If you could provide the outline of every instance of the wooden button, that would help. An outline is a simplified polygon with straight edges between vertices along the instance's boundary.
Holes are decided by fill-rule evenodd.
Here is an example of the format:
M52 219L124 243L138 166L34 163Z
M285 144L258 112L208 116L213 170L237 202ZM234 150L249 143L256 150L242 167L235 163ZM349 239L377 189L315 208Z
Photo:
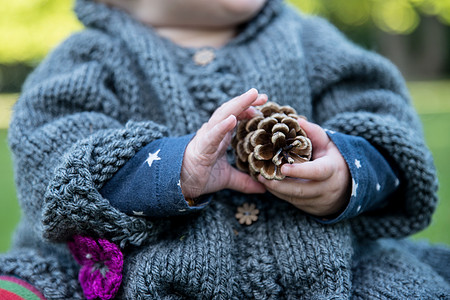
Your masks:
M243 205L238 207L235 216L239 223L243 225L251 225L254 221L255 223L258 219L259 210L257 209L255 204L244 203Z
M215 54L213 50L209 49L201 49L194 54L193 58L194 62L198 65L204 66L208 64L214 60L215 56Z

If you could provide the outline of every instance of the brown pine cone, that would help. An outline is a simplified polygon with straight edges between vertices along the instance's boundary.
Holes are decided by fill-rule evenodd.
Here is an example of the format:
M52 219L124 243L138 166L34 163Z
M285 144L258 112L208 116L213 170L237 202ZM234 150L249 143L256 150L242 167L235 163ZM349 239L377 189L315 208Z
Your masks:
M270 180L272 179L281 180L285 178L281 173L281 166L285 163L302 163L310 160L312 152L312 145L304 130L300 126L297 121L300 117L292 107L288 106L280 106L273 102L269 102L258 108L261 112L263 116L256 116L249 120L239 121L236 133L232 140L232 145L236 154L236 164L239 169L249 174L255 178L260 174L265 178Z

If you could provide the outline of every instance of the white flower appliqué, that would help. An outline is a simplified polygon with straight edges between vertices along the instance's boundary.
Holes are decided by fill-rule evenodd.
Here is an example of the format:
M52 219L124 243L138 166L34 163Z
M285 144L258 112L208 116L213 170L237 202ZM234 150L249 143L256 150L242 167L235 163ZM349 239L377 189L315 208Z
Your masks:
M158 155L158 154L160 151L160 149L159 149L154 153L149 153L149 157L146 160L147 164L148 162L149 167L151 167L154 161L161 160L161 159Z
M135 216L145 216L144 212L142 211L132 211Z
M381 186L378 182L376 185L376 190L379 191L380 191L381 187Z
M355 196L356 198L358 185L353 178L352 179L352 189L351 196Z

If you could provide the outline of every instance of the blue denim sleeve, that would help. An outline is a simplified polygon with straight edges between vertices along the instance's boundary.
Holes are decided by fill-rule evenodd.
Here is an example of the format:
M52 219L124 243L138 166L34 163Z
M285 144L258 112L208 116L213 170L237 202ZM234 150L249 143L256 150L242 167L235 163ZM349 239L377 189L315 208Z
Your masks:
M202 208L209 202L209 198L202 198L203 202L196 203L196 206L189 206L181 191L180 180L180 175L183 157L187 145L194 135L188 135L182 137L158 139L145 146L129 161L121 168L117 172L103 187L100 192L104 198L108 199L111 205L121 211L130 215L154 217L161 217L185 214Z
M347 135L329 130L325 130L344 158L350 171L352 179L350 200L345 210L336 217L328 218L323 218L315 217L317 221L326 224L331 224L354 217L364 212L384 207L387 203L388 196L394 192L398 187L400 183L395 171L377 149L371 145L368 141L360 137Z

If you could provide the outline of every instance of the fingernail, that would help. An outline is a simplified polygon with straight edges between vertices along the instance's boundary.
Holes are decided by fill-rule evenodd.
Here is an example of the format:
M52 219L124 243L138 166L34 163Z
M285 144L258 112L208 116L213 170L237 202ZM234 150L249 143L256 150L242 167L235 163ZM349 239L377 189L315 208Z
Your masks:
M232 115L228 116L226 119L227 121L232 119L236 119L236 116Z
M256 100L255 101L255 102L262 99L267 100L268 98L269 97L265 94L258 94L258 96Z
M253 93L253 91L256 91L257 94L259 92L254 88L252 88L248 90L244 95L247 95Z

